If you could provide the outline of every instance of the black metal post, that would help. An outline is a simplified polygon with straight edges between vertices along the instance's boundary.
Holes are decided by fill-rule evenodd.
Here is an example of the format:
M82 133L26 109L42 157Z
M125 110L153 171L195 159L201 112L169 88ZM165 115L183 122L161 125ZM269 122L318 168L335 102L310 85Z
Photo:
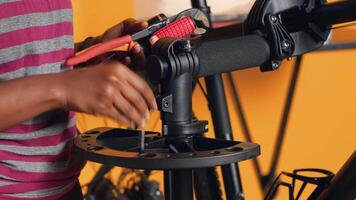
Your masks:
M172 189L173 191L172 176L172 171L170 170L165 170L164 173L164 192L165 200L172 200L173 198L173 194Z
M345 164L340 169L332 180L328 187L318 198L318 200L339 199L355 199L356 197L356 163L356 151L354 151Z
M180 200L184 199L191 200L193 199L193 184L192 180L193 178L192 174L192 170L167 170L165 171L164 172L164 182L165 200Z
M192 121L192 73L186 73L181 75L174 80L167 83L162 83L162 97L169 97L166 101L162 101L163 106L170 111L162 112L163 134L171 138L179 144L179 140L190 140L186 137L181 137L185 135L172 131L175 131L168 128L172 125L179 125L190 124ZM164 172L164 176L165 200L193 200L193 182L192 169L188 169L186 170L167 170ZM177 152L183 149L185 147L175 146Z
M232 131L226 99L223 83L222 77L220 74L211 76L205 78L206 85L209 99L208 99L212 117L214 127L215 137L220 139L233 140L233 136ZM227 200L245 199L244 198L238 166L236 163L222 166L222 171ZM201 10L205 13L209 20L211 25L211 20L210 9L207 4L206 0L192 0L192 6Z

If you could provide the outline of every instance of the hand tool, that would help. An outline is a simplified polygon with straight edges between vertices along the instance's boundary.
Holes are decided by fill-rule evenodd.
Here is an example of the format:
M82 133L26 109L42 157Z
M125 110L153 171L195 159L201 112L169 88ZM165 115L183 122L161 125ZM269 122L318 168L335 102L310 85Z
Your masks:
M73 66L87 61L95 57L100 55L114 50L121 46L128 45L129 51L132 46L132 41L137 41L143 38L147 38L154 35L160 38L170 37L179 38L185 37L193 33L198 34L202 34L209 25L208 20L204 14L200 10L196 9L188 9L178 14L168 18L161 14L154 17L156 23L151 24L146 28L138 32L131 35L126 35L110 40L100 43L89 48L81 52L77 55L67 60L65 64L68 66Z

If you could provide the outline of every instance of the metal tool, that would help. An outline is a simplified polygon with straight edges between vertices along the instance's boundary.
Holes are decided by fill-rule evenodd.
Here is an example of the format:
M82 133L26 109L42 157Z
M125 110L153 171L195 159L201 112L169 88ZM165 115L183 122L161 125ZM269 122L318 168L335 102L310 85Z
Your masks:
M68 66L72 66L80 64L100 55L114 50L124 45L128 45L128 51L133 46L132 42L155 35L159 38L171 37L176 38L181 38L191 34L200 34L205 33L205 29L209 27L208 19L205 16L200 10L196 9L189 9L180 13L169 18L166 18L165 15L161 14L154 17L156 23L149 25L149 27L131 35L125 35L121 37L106 41L93 46L87 49L75 56L67 60L66 65Z

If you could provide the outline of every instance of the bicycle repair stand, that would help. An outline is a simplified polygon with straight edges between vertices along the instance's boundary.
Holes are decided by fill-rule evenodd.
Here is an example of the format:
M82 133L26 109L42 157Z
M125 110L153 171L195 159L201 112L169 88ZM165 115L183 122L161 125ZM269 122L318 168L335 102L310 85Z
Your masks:
M161 39L155 44L153 54L148 59L148 71L151 80L161 84L161 96L158 101L163 125L163 134L148 132L145 137L140 131L133 131L120 129L100 128L87 132L75 139L76 150L86 159L110 165L131 168L164 170L166 200L193 200L193 182L192 169L211 167L228 164L256 157L260 152L258 144L205 138L200 135L207 131L207 122L194 120L192 114L192 86L194 78L203 77L208 77L218 74L259 66L263 71L276 70L283 59L301 54L321 47L329 34L330 30L330 25L347 21L355 18L355 12L345 12L340 15L335 15L335 12L323 12L326 10L342 8L347 10L350 6L354 6L355 2L341 2L332 6L325 6L323 1L316 0L312 1L308 0L302 1L287 0L281 5L279 1L267 0L261 0L256 2L245 24L246 30L242 27L228 27L206 33L200 43L200 39Z
M144 136L138 131L102 128L87 132L74 141L81 154L87 159L102 163L130 168L164 170L165 199L170 200L193 200L193 182L192 169L199 168L214 167L249 159L259 155L260 150L257 144L206 138L199 135L207 131L207 121L194 121L192 113L192 91L193 77L196 77L199 67L199 60L197 56L192 50L190 40L160 39L154 47L155 55L149 57L147 62L150 79L161 83L161 95L158 99L158 105L161 112L163 127L163 134L149 132Z

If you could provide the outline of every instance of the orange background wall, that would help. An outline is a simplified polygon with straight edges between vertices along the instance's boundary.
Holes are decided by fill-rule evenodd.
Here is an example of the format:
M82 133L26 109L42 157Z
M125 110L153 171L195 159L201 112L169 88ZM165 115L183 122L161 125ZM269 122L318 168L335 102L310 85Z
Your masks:
M356 148L356 50L345 50L343 51L310 53L304 57L294 100L284 142L278 171L284 170L289 171L298 168L304 168L308 167L323 168L336 172ZM285 100L293 66L291 61L284 64L278 72L262 73L257 69L246 70L233 73L234 78L236 83L254 141L261 145L262 154L259 158L264 172L268 170ZM119 1L115 0L100 1L96 0L73 0L74 11L75 41L80 41L86 37L100 34L107 28L124 19L134 15L133 4L132 0ZM240 164L246 199L262 199L262 193L258 187L257 180L250 161L245 161ZM87 115L78 114L78 128L83 131L100 126L118 127L120 124L109 119L92 117ZM211 120L208 111L207 104L200 90L196 90L194 94L194 110L199 118ZM233 104L230 93L228 91L228 101L235 139L244 141L241 131L242 129ZM82 184L88 183L99 166L90 162L84 170L80 178ZM334 36L338 41L347 38L352 38L356 41L356 29L348 28L336 32ZM146 129L159 131L159 126L154 127L154 123L160 115L154 112ZM108 175L117 176L119 169Z

